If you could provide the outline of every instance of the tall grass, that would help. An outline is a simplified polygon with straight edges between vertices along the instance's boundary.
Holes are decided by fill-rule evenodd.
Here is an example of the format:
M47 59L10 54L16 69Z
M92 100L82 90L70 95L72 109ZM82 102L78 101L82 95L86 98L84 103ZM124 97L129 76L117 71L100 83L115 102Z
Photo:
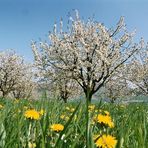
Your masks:
M95 109L91 111L86 112L87 108L86 103L69 103L65 104L61 102L57 101L40 100L36 101L21 100L17 101L5 99L1 99L0 104L3 106L0 110L0 148L25 148L33 146L39 148L48 148L52 147L63 148L82 148L87 147L91 148L96 147L92 136L104 130L92 122L95 115L98 114L97 110L104 110L109 111L115 125L113 129L107 128L105 132L109 134L114 135L118 141L117 148L148 148L148 104L135 104L123 105L105 104L101 103L95 104ZM33 108L39 111L43 108L44 113L39 120L34 120L28 119L24 116L25 110ZM50 129L50 125L57 123L64 125L64 130L60 132L55 132ZM61 115L66 115L64 116L68 118L61 119ZM69 107L69 109L66 108Z

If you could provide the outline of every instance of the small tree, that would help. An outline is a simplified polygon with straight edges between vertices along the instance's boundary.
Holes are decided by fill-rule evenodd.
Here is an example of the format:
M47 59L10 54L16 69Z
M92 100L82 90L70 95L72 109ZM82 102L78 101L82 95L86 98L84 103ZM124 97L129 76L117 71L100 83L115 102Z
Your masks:
M58 94L59 99L62 99L66 104L68 100L71 99L75 98L81 95L82 90L81 89L77 83L72 79L70 79L66 77L61 77L63 78L60 78L52 83L51 84L51 89L50 89L54 94L56 91L57 96Z
M38 85L41 89L45 91L46 89L50 94L50 96L54 97L58 97L56 98L61 99L66 103L68 100L69 99L77 97L81 94L82 91L78 84L72 79L70 79L64 72L64 74L58 70L53 72L51 72L50 68L47 72L47 69L44 70L44 67L39 66L41 67L35 72L37 72L36 77L38 81Z
M110 99L112 103L114 103L116 99L130 95L131 91L130 93L131 88L129 87L127 79L126 80L125 70L122 70L126 67L124 66L121 67L123 68L119 70L117 74L117 71L114 77L113 75L108 82L104 85L105 88L104 95Z
M30 90L31 81L31 77L28 77L29 71L28 72L28 67L24 62L23 58L19 56L12 50L6 50L8 51L0 52L0 92L2 92L2 96L7 98L8 94L13 93L15 98L21 97L22 95L22 93L27 93L26 90L27 88L30 92L31 88Z
M135 87L136 88L141 92L146 95L148 95L148 48L144 48L146 49L142 49L136 57L135 55L135 57L130 64L127 64L127 78Z
M0 55L0 91L2 92L2 96L5 97L12 91L14 90L19 78L21 77L21 75L20 71L22 71L22 67L19 65L22 65L23 61L23 59L15 54L15 52L11 51L7 51L5 52L1 52Z
M122 16L120 20L115 29L108 29L102 24L94 21L90 19L86 22L82 21L79 16L77 11L75 18L70 17L71 23L69 26L69 30L66 32L62 31L63 21L60 22L60 32L57 31L57 24L54 25L53 33L50 33L49 37L50 39L50 43L45 42L41 42L40 45L41 53L38 49L38 45L34 42L32 42L32 49L34 53L34 56L37 67L43 66L50 71L54 71L58 69L64 73L68 73L69 78L75 80L82 88L85 94L88 101L91 101L92 95L96 93L114 73L119 67L129 60L135 52L141 48L139 45L132 43L133 33L129 33L125 28L123 17Z
M14 97L18 99L24 98L27 99L30 97L31 97L33 89L34 89L36 84L35 83L33 80L33 76L34 76L32 69L32 66L29 64L24 64L22 65L23 67L23 73L25 73L21 75L23 76L19 78L16 86L15 87L15 88L12 92Z

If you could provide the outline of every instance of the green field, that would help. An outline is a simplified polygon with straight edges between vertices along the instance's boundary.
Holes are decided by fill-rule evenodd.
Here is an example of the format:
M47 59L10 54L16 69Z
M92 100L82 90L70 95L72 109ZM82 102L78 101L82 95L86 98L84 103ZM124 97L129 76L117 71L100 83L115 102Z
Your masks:
M48 148L52 147L63 148L82 148L87 147L91 148L96 147L96 140L95 135L110 135L114 137L117 141L116 148L148 148L148 104L137 103L137 104L122 105L102 103L99 102L94 105L87 107L85 103L83 102L78 103L74 102L70 102L66 104L58 101L46 101L42 100L34 101L22 100L16 101L18 100L1 99L0 102L0 148ZM99 114L104 115L108 114L111 118L114 125L113 127L103 123L100 123L97 118ZM34 109L39 112L39 118L33 119L30 118L25 115L26 111L31 110L29 109ZM54 124L59 124L63 125L64 129L59 130L55 131L50 127Z

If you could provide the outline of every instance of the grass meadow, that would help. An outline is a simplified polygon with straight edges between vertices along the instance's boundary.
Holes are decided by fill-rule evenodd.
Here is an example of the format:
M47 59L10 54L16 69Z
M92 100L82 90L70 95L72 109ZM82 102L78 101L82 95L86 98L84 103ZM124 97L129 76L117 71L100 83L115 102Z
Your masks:
M93 148L99 147L106 148L110 148L114 147L121 148L148 148L148 104L141 103L124 104L117 105L117 104L102 103L100 102L93 104L86 105L86 103L82 102L70 102L66 104L58 101L36 100L38 101L24 100L20 100L0 99L0 148L49 148L53 147L58 148L86 148L84 147ZM109 135L113 137L113 139L109 138L108 144L103 143L100 138L103 135ZM29 110L34 110L34 112L30 113Z

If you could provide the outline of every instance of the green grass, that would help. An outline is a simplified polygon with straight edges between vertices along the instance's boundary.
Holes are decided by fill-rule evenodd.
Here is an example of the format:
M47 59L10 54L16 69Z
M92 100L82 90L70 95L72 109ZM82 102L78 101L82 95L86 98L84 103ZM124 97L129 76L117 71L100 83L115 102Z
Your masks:
M97 103L95 105L95 109L94 111L86 113L86 106L83 101L83 103L75 102L76 103L71 102L66 104L56 101L48 101L44 100L36 101L21 100L18 102L11 100L5 99L1 99L0 104L4 106L0 110L0 148L28 148L28 143L35 143L37 148L48 148L52 147L63 148L84 148L84 146L95 148L96 147L93 139L93 135L105 133L115 136L118 141L116 148L148 148L148 104L138 104L120 105ZM93 120L93 116L99 114L95 110L99 110L104 110L109 111L112 118L114 122L115 126L114 128L105 127L97 123L91 124ZM37 121L25 118L24 114L26 110L26 106L29 109L34 108L39 111L42 109L45 111L44 115ZM59 123L64 125L64 130L58 133L53 131L48 127L55 123ZM63 114L70 118L68 120L64 120L59 117ZM65 108L67 107L76 109L73 111L69 111Z

